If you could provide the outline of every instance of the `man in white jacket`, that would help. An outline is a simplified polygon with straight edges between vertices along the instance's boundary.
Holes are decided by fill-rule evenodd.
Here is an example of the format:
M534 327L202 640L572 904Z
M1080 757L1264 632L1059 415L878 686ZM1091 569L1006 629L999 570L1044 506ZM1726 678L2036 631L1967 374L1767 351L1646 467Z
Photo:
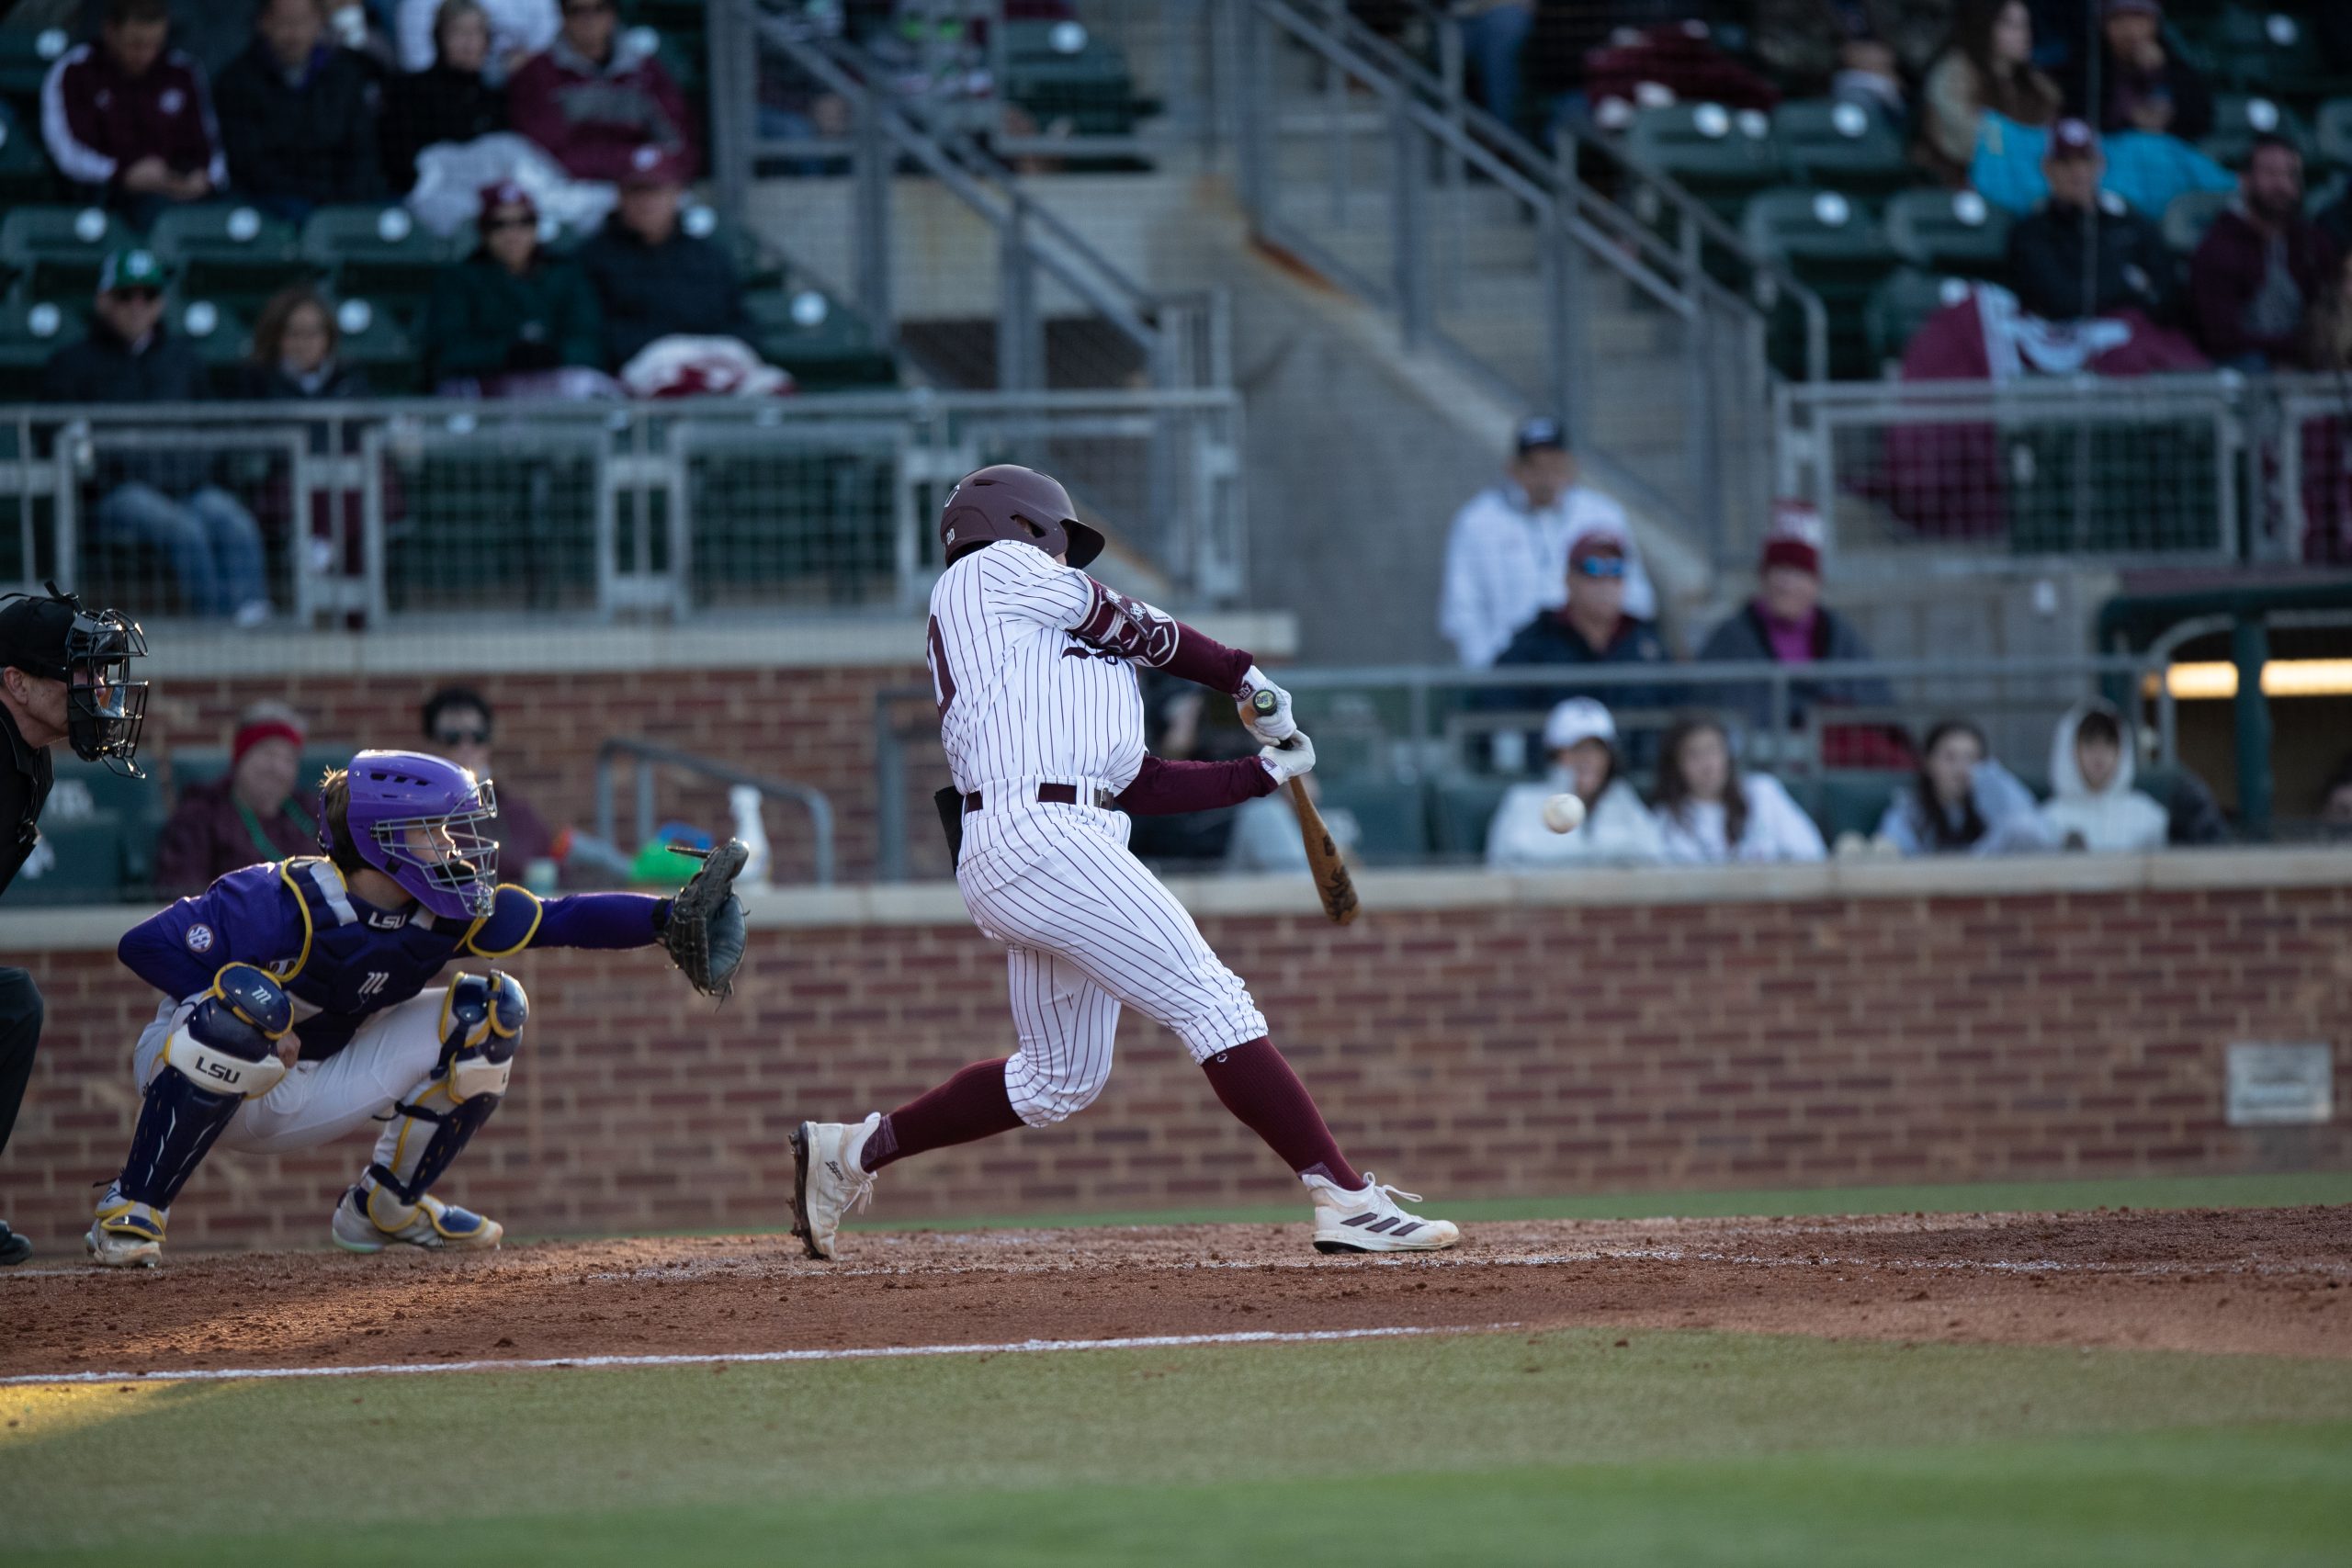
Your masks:
M1665 852L1658 824L1631 783L1617 775L1617 729L1606 706L1590 697L1574 697L1555 705L1544 726L1544 741L1552 769L1544 780L1513 785L1499 803L1489 826L1486 857L1491 870L1529 871L1583 864L1648 864L1662 860ZM1565 834L1553 832L1544 820L1544 805L1554 795L1571 792L1578 795L1587 807L1587 818L1578 829Z
M1542 612L1565 603L1568 548L1588 534L1610 534L1622 540L1626 567L1623 613L1640 621L1656 620L1657 596L1629 530L1625 513L1616 502L1577 483L1578 471L1563 426L1554 418L1532 418L1520 425L1504 482L1479 492L1454 516L1449 538L1439 612L1440 626L1467 669L1488 669L1517 631Z
M2077 705L2064 716L2054 730L2050 773L2053 794L2041 810L2044 823L2064 848L2102 852L2143 852L2163 848L2167 842L2168 814L2162 805L2133 788L2134 761L2129 727L2110 705L2096 701Z

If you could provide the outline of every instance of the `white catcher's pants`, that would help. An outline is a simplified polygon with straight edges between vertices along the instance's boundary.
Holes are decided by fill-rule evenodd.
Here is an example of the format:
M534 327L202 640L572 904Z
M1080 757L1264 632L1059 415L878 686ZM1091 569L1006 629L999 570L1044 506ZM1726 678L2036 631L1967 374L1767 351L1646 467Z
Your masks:
M1007 948L1010 998L1020 1045L1007 1065L1007 1089L1013 1110L1030 1125L1048 1125L1073 1114L1094 1100L1108 1078L1121 1004L1133 1007L1182 1037L1196 1063L1268 1033L1268 1024L1242 983L1205 943L1190 914L1126 848L1131 821L1123 812L1035 801L1032 783L985 789L986 809L967 813L958 881L967 909L983 933Z
M318 1146L390 1116L395 1101L412 1100L428 1086L441 1050L440 1016L447 987L435 987L372 1016L341 1052L324 1061L299 1063L269 1093L243 1103L222 1134L218 1147L256 1152L277 1152ZM142 1092L159 1064L163 1047L182 1007L166 1001L141 1035L133 1055L134 1082ZM390 1158L390 1142L400 1127L397 1120L388 1122L379 1158Z

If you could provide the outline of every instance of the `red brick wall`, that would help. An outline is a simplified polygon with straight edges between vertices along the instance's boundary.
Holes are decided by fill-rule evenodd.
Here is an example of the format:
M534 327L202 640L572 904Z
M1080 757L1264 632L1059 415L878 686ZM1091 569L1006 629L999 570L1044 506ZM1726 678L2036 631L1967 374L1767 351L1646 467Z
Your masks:
M1671 1187L1813 1185L2352 1164L2352 887L1375 912L1344 932L1309 918L1210 918L1205 934L1246 976L1355 1161L1437 1198ZM723 1011L695 1002L653 954L545 955L520 964L536 1005L510 1100L447 1181L447 1192L497 1214L520 1232L786 1224L792 1122L885 1109L970 1059L1009 1049L1001 954L966 926L757 931L744 984ZM1109 1091L1074 1122L934 1155L893 1169L879 1190L878 1218L1276 1200L1295 1190L1274 1160L1224 1115L1173 1038L1131 1019ZM121 1155L133 1109L124 1062L152 1001L101 953L39 956L51 1018L24 1120L0 1167L0 1211L51 1247L64 1248ZM365 1159L357 1140L296 1157L208 1161L172 1216L178 1243L318 1244L333 1197ZM2220 1124L2223 1045L2232 1039L2330 1040L2336 1053L2337 1121L2327 1126L2250 1134Z
M502 791L525 795L550 824L593 826L596 748L615 736L642 739L721 761L753 773L812 785L829 794L837 816L837 874L843 882L871 879L876 858L874 700L880 690L926 685L920 662L899 667L656 671L639 673L470 673L459 681L426 675L282 675L169 679L158 682L141 752L166 759L176 746L220 750L241 709L262 698L288 702L311 721L311 746L419 746L419 708L430 692L447 682L479 690L496 709L495 768ZM946 874L945 852L929 795L946 776L933 727L909 746L910 866L916 874ZM661 813L719 830L729 824L724 789L665 772L656 803ZM807 817L793 807L765 812L782 881L808 880L809 864ZM635 831L631 775L624 765L618 782L618 822L623 838ZM897 705L910 725L929 716L928 702Z

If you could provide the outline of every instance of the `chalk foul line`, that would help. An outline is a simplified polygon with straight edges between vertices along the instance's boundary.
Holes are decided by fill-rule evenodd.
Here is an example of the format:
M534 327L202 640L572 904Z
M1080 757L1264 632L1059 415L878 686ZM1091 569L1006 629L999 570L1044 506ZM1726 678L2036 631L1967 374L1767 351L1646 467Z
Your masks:
M0 1377L0 1386L223 1382L458 1372L839 1361L972 1355L1040 1354L1075 1351L1325 1343L1512 1331L1524 1325L1509 1322L1481 1325L1404 1326L1306 1331L1245 1331L1203 1334L988 1343L647 1355L620 1355L337 1366L21 1374Z

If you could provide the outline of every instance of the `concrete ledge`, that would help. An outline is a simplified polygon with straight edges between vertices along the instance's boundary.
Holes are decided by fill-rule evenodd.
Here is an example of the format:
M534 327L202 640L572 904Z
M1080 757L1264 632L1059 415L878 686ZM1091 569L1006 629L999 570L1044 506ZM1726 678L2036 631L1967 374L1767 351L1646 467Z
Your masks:
M777 615L762 617L718 617L686 626L610 625L589 620L537 620L494 626L469 620L443 625L399 623L362 634L290 630L234 633L199 623L164 622L149 626L151 654L141 671L155 680L300 675L318 677L476 673L486 669L522 673L564 673L679 669L738 669L910 666L923 660L923 621L907 616L828 616ZM1237 611L1193 617L1207 636L1271 659L1293 657L1299 644L1295 618L1287 612Z
M1755 866L1616 869L1509 876L1465 869L1366 873L1356 877L1367 920L1383 911L1513 907L1613 907L1956 897L1984 897L2146 891L2250 890L2352 886L2352 849L2298 847L2216 850L2132 856L2064 855ZM962 926L969 919L955 884L941 882L772 890L746 897L753 929ZM16 953L111 950L124 931L152 912L149 907L110 906L88 908L0 909L0 962ZM1321 907L1305 877L1170 878L1169 886L1196 916L1315 916Z

